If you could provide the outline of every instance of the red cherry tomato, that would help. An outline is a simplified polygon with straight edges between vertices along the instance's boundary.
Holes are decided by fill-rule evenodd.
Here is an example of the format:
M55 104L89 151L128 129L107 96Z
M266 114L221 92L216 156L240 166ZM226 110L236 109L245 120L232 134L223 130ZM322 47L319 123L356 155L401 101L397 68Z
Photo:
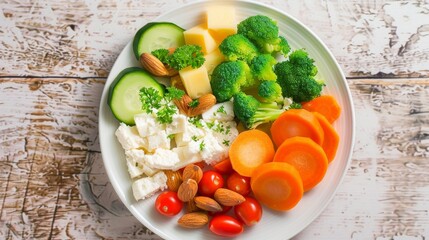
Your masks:
M173 216L177 214L181 211L183 207L183 203L178 197L176 192L171 191L167 191L158 195L158 196L155 202L155 208L156 208L158 212L166 216Z
M205 196L212 197L217 189L223 187L224 183L224 182L223 178L221 174L215 171L206 171L205 173L204 171L202 178L199 183L198 186L198 193L201 195Z
M228 174L232 172L233 171L231 163L229 158L226 159L214 165L213 168L218 172L222 174Z
M251 226L259 222L262 216L262 208L258 201L253 198L247 197L246 196L246 201L234 207L234 211L237 218L243 222L248 226Z
M221 236L227 237L231 237L236 236L242 233L244 229L242 223L236 219L230 216L226 215L217 215L215 216L214 216L209 224L209 229L214 233Z
M229 176L227 180L227 188L236 192L244 196L248 195L250 193L251 189L250 182L250 178L248 177L242 176L236 172L235 172Z

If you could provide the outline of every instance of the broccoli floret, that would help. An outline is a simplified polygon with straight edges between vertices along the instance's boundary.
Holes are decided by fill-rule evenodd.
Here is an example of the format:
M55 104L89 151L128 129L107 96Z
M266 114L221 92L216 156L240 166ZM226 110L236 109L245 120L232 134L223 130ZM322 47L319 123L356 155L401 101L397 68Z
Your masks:
M314 77L317 73L317 68L314 64L314 60L308 57L308 53L305 50L301 49L291 53L288 60L275 64L274 70L277 76L278 76L277 81L282 88L282 93L283 97L288 97L292 98L294 102L301 102L308 101L320 95L324 84L322 81L317 81Z
M279 108L275 102L269 103L262 103L252 96L246 94L242 92L240 92L234 95L233 106L233 110L235 115L243 124L247 129L251 129L255 128L259 125L265 123L273 121L279 117L284 111L283 109Z
M288 109L302 109L302 104L300 103L292 102L294 103L290 104Z
M234 61L230 62L224 62L218 65L213 71L210 82L213 94L214 94L218 102L223 102L228 100L232 98L234 94L240 92L243 86L248 86L253 79L250 75L250 68L245 62L241 61Z
M282 103L283 101L282 93L282 89L280 85L275 81L262 81L259 86L258 89L258 94L261 99L262 102L270 103L271 102Z
M283 36L279 36L280 42L278 45L272 45L275 47L273 51L276 52L280 52L284 55L286 56L290 51L291 49L287 41Z
M219 46L219 49L224 56L225 56L226 60L232 61L241 60L248 62L253 59L257 54L258 56L258 51L256 47L249 39L244 36L240 34L235 34L229 36L223 40Z
M267 80L274 81L278 78L277 77L273 70L273 67L277 62L275 58L269 54L261 54L252 59L252 60L249 65L253 76L255 79L260 81L263 80Z
M249 39L256 44L260 51L264 53L270 53L281 52L285 55L289 52L290 48L285 38L279 36L279 29L276 22L270 18L266 16L260 15L256 15L248 18L239 23L237 27L237 32L243 35Z

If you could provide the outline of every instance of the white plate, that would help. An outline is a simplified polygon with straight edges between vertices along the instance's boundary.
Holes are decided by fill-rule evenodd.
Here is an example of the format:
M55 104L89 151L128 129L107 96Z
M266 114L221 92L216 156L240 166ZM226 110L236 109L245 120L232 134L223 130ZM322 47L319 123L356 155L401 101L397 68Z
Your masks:
M334 95L342 108L341 116L334 125L338 132L341 140L336 158L330 165L327 174L321 183L305 195L298 205L289 212L274 212L264 207L263 219L256 226L246 228L243 234L239 235L239 239L289 239L301 231L307 226L323 211L334 195L346 172L351 155L354 139L354 113L351 95L344 76L338 64L326 46L306 27L297 20L287 14L268 6L246 1L226 1L193 2L166 13L152 21L171 21L186 29L200 23L204 18L204 10L213 5L234 5L239 21L249 16L261 14L277 20L281 34L286 37L292 49L305 48L311 57L315 59L319 72L318 77L325 80L327 86L323 92ZM161 237L167 239L213 239L217 237L206 228L195 230L189 230L178 227L176 222L179 216L170 218L159 215L154 208L155 197L142 201L136 202L133 197L131 189L131 181L126 168L124 152L115 137L114 133L119 124L113 116L107 104L108 87L119 72L123 69L130 66L140 66L133 54L131 44L128 44L120 54L111 71L102 94L99 117L99 131L101 148L104 164L111 182L119 197L135 217L140 220L143 224Z

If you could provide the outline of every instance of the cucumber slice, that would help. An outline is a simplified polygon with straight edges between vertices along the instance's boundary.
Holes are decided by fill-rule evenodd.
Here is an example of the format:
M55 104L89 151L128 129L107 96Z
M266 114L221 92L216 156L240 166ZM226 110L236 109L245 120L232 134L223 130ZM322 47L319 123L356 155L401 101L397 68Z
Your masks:
M120 121L128 125L135 125L134 119L134 115L143 112L139 94L140 89L143 87L152 87L158 91L163 97L164 93L164 87L155 80L149 73L142 69L137 67L130 67L121 71L109 87L108 104L115 117Z
M138 61L142 53L149 53L154 50L162 48L167 49L173 47L177 47L181 46L185 44L184 36L183 35L184 29L180 27L173 23L167 22L152 22L147 24L138 30L134 37L133 42L133 51Z

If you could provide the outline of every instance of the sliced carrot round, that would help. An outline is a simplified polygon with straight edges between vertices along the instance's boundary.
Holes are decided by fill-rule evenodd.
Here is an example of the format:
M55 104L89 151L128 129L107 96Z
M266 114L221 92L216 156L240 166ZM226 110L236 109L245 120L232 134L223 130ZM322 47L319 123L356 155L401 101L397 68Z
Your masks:
M282 162L270 162L260 165L251 178L251 189L255 196L261 203L274 210L285 211L294 207L301 199L303 195L303 186L301 178L298 171L290 164Z
M335 120L339 118L341 111L341 109L338 103L334 97L330 95L323 95L302 104L302 108L307 110L311 112L317 112L321 114L326 117L327 120L332 124Z
M229 150L229 156L231 163L233 169L241 175L249 177L253 174L254 170L259 166L264 163L272 161L275 153L273 144L269 136L264 132L256 129L245 131L240 133L237 137L232 143Z
M324 139L321 145L326 154L329 163L334 159L338 148L339 142L339 135L327 119L321 114L317 112L313 112L314 116L315 115L319 122L324 132Z
M271 134L273 141L276 145L276 146L280 146L286 139L297 136L308 137L310 138L318 144L321 144L323 141L323 130L320 125L316 117L310 112L304 109L291 109L281 114L273 123L271 127Z
M288 163L295 167L299 173L301 177L303 184L304 191L308 191L318 184L324 177L328 167L328 161L325 153L322 147L309 138L305 137L293 137L284 141L280 147L277 149L273 162L283 162Z

